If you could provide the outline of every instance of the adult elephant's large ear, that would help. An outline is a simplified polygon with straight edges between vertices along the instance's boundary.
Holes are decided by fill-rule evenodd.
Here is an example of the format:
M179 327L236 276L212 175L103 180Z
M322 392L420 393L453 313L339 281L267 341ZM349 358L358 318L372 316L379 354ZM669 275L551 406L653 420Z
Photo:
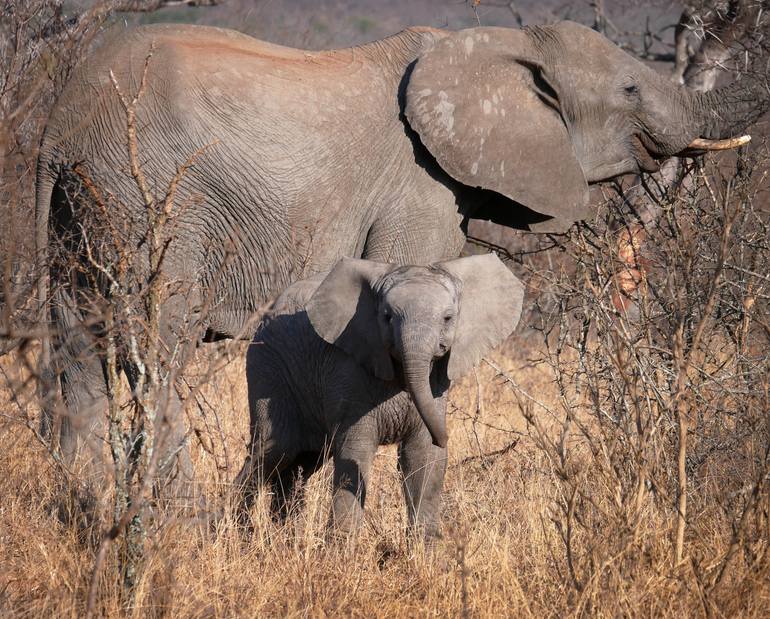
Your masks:
M544 216L541 224L530 227L539 231L561 232L570 224L587 216L588 186L576 155L568 127L562 115L563 96L549 80L540 55L527 31L502 28L475 28L456 32L440 40L417 60L406 89L406 118L426 147L445 171L457 180L467 185L495 191Z
M524 287L517 277L505 266L494 253L451 260L438 265L462 281L462 289L454 341L449 354L448 377L453 380L469 372L481 359L513 332L520 319L524 293Z
M373 287L379 279L394 269L392 265L363 260L345 258L336 264L319 286L306 305L307 314L314 329L325 341L338 347L348 353L370 372L382 380L393 380L394 369L389 355L381 338L377 320L377 302Z

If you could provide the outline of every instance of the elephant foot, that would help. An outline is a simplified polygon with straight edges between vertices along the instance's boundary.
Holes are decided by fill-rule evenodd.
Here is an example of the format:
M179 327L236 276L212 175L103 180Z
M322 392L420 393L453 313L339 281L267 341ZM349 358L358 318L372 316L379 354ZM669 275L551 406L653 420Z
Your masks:
M357 542L359 535L359 531L358 527L353 527L341 526L332 522L329 525L326 530L325 537L327 543L334 545L351 545Z
M408 546L412 553L420 553L430 557L438 554L445 546L443 542L443 536L438 534L434 535L426 535L421 534L417 535L410 535L408 539Z

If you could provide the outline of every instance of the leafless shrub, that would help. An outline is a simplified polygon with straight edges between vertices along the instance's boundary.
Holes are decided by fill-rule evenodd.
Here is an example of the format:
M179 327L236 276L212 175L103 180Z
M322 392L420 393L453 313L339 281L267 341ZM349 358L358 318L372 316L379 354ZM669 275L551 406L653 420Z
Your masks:
M67 81L73 68L83 56L99 30L115 12L148 12L177 5L206 6L220 3L220 0L107 0L69 5L61 0L3 0L0 4L0 219L6 223L5 232L0 239L0 265L2 281L0 289L0 354L12 349L24 336L35 335L34 290L36 281L33 240L34 186L37 155L42 131L56 97Z
M716 595L720 587L750 592L749 581L769 577L767 516L770 466L770 331L767 320L770 303L770 242L765 180L767 160L759 154L742 153L732 167L708 163L695 170L692 186L682 192L670 192L657 202L663 216L653 223L618 226L617 221L634 222L622 194L612 197L601 217L572 231L563 245L576 270L537 272L551 284L550 294L540 297L537 330L543 335L544 353L538 361L552 367L559 392L558 405L547 405L517 384L514 376L499 372L515 391L530 426L530 436L545 455L560 489L549 516L563 544L563 578L578 595L577 607L589 612L599 607L606 592L632 581L647 563L661 563L660 553L668 546L670 559L661 562L685 586L697 586L706 613L740 611L751 599ZM617 241L632 225L641 226L644 243L632 246L633 258L619 254L630 246ZM711 539L702 538L704 529L714 531Z
M87 614L94 613L99 578L113 540L123 540L119 556L111 561L120 569L129 604L143 564L148 507L163 507L157 500L165 495L161 474L190 439L171 428L182 424L180 413L169 412L169 403L176 395L180 374L188 366L203 332L200 318L206 315L208 298L195 314L177 315L177 345L166 349L161 331L168 318L163 305L193 293L187 281L174 281L167 276L166 253L175 240L174 223L186 206L177 204L177 188L187 171L206 150L205 146L181 163L162 196L150 190L164 179L147 180L141 166L138 148L136 114L144 88L144 77L138 91L130 93L111 75L116 95L124 105L130 174L143 199L143 211L137 221L113 216L121 210L119 197L104 192L85 166L72 168L73 183L64 190L86 200L69 204L75 210L87 202L92 208L82 209L79 230L65 239L52 238L44 259L36 260L27 240L35 238L30 229L34 159L49 106L100 25L116 10L156 10L168 2L100 3L66 18L60 1L52 0L6 2L2 7L0 85L0 143L3 165L0 189L3 199L3 218L12 234L3 238L2 353L14 348L15 364L3 372L2 388L11 394L16 409L3 417L24 425L47 450L61 483L78 502L87 497L88 481L70 467L55 439L62 421L67 421L61 403L54 407L52 442L38 428L37 411L28 388L36 382L42 385L42 394L53 390L54 381L37 373L37 347L29 344L46 333L45 318L29 312L51 300L40 285L48 275L34 270L35 263L44 264L69 277L84 313L82 323L70 327L93 342L86 354L100 353L104 359L108 408L101 423L112 458L112 517L99 543L86 605ZM121 371L132 367L132 389L127 393ZM88 513L82 524L99 523L99 513ZM198 386L191 389L185 403L196 403ZM98 505L84 504L78 512L98 512ZM69 338L73 333L53 333L54 338ZM44 358L54 368L60 360ZM138 246L130 241L138 235L142 239ZM207 375L215 372L213 361Z

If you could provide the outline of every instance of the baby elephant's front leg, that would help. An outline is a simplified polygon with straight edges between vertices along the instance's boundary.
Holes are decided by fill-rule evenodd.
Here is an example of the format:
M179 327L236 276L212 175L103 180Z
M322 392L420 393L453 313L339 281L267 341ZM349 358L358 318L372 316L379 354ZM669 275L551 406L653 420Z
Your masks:
M334 459L333 495L331 519L332 526L341 534L349 534L357 530L363 519L363 512L369 475L378 444L376 428L364 418L353 426L339 432L334 441L333 459Z
M403 490L406 503L410 531L423 536L428 544L440 537L440 509L441 495L446 468L447 450L433 445L430 434L425 427L421 427L403 441L399 447L399 465L403 478Z

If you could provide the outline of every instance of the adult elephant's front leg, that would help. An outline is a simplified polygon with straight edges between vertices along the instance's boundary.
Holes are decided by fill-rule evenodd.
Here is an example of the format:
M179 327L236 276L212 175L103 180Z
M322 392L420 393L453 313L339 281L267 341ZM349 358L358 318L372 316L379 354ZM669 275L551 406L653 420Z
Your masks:
M163 385L157 396L158 412L155 420L156 445L160 452L157 486L160 491L159 496L177 508L198 510L198 516L205 512L206 505L200 484L196 477L191 457L190 432L186 423L185 407L180 398L176 383ZM181 259L177 256L174 260L169 259L166 268L170 276L176 274L179 292L175 292L163 299L159 325L160 341L158 360L164 371L173 375L172 368L177 369L183 375L189 368L190 357L185 351L185 347L194 345L193 336L197 336L194 326L204 318L197 310L204 304L198 285L189 271L194 271L190 265L180 266ZM130 383L136 368L132 367L127 373Z
M364 417L351 427L339 431L334 441L333 452L334 467L331 524L335 531L343 535L351 534L359 528L363 520L363 514L370 471L378 443L377 429L374 423Z
M402 264L423 265L459 256L465 244L466 236L462 228L463 217L458 213L454 197L450 190L423 178L424 173L420 171L420 177L414 180L421 190L407 196L399 206L390 208L376 221L368 232L362 258L375 261Z
M155 482L157 496L176 508L203 507L201 490L195 483L194 470L191 459L186 426L184 419L184 408L174 384L160 388L155 398L156 412L154 423L154 443L153 448L158 450L157 478ZM130 364L125 364L125 370L132 390L136 389L138 382L137 368Z
M440 536L440 509L441 495L446 468L447 450L433 445L430 434L424 426L420 425L418 429L409 436L399 445L399 468L403 477L403 492L407 507L407 512L410 531L425 538L426 542L431 542Z

